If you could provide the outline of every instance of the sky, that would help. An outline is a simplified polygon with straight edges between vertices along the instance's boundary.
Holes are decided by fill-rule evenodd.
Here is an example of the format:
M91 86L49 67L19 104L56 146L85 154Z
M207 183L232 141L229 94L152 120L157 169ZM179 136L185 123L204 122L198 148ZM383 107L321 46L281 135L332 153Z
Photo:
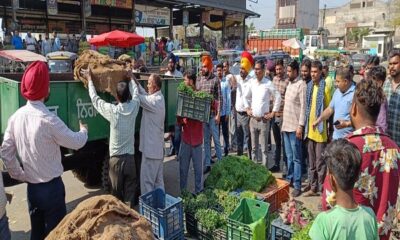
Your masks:
M258 0L258 4L253 2L257 2L257 0L247 0L247 9L258 13L262 16L253 20L249 20L248 19L249 24L252 21L253 21L256 27L256 29L264 30L265 29L269 29L275 26L275 22L276 0ZM345 4L351 0L320 0L320 9L323 8L324 4L326 4L327 8L329 8L341 6Z

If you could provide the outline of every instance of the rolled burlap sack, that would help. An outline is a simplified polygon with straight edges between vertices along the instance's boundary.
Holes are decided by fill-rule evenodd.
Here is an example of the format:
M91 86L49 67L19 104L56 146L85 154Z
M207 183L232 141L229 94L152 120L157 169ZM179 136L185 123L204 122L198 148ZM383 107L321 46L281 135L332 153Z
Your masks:
M79 57L75 62L74 75L75 80L79 80L83 82L85 87L87 87L88 83L87 79L81 74L81 70L90 68L92 72L92 79L96 89L99 92L106 92L110 93L116 98L116 87L118 82L122 80L127 80L127 67L125 62L113 59L108 56L104 55L92 50L85 50Z

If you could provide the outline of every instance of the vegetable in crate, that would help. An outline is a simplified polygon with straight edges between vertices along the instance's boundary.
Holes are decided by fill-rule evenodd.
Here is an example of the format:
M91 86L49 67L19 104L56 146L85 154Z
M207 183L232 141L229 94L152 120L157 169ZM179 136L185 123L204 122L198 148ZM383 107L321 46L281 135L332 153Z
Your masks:
M246 157L231 156L223 157L223 160L215 164L205 182L205 187L216 189L224 190L229 192L234 190L241 189L249 191L259 192L269 185L273 183L275 179L269 171L264 167L254 163Z
M182 93L189 96L204 99L208 99L212 100L213 98L213 96L203 91L195 91L190 87L185 85L184 82L181 82L178 86L177 91L178 89L178 92Z
M312 224L313 226L313 221L311 221L302 229L298 231L295 231L292 237L292 240L311 240L310 235L309 237L309 232L311 228Z
M291 225L291 226L295 231L303 228L308 225L308 223L314 219L314 217L310 210L309 210L293 199L291 199L291 200L282 204L282 209L280 215L284 224L286 224Z
M216 211L212 209L200 209L195 215L195 217L202 226L207 232L212 232L216 229L222 227L225 223L226 225L226 221L221 215L221 214Z

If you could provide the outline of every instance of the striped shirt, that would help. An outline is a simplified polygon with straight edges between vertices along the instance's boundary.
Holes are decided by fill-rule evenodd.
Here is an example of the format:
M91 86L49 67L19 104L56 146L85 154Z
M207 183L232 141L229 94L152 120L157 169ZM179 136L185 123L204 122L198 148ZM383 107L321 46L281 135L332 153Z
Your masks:
M283 113L282 132L295 132L299 126L304 127L305 123L306 99L306 92L307 86L305 81L304 81L299 77L292 82L290 82L286 89L285 98Z
M223 98L223 102L221 116L229 116L231 111L231 88L230 83L226 77L223 77L221 80L220 85L221 83L221 91Z
M399 122L400 116L400 85L397 86L394 90L392 86L393 82L394 81L390 79L392 78L387 78L383 86L383 89L386 96L388 102L387 117L387 124L388 122L387 132L391 138L392 139L396 142L396 144L400 146L400 120Z
M133 99L124 103L119 103L116 105L106 102L97 95L93 82L89 80L89 93L92 103L95 108L106 120L110 122L110 133L109 148L110 156L116 156L126 154L134 154L134 146L135 124L136 117L138 113L140 104L138 94L138 89L136 84L132 80L129 84L129 88Z
M63 167L61 163L61 153L60 146L67 148L76 150L84 146L88 138L87 131L84 127L78 132L74 132L68 128L64 122L52 112L47 109L43 102L39 101L28 101L26 105L17 110L10 118L8 123L0 153L8 171L12 178L30 183L44 183L62 175L63 171ZM17 152L21 161L21 166L17 158Z

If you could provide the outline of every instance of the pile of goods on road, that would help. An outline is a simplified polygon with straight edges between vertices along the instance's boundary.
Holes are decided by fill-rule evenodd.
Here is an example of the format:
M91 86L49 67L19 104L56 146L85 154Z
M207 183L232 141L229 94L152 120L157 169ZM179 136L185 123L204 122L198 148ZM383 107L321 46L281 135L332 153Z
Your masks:
M232 214L240 202L241 199L246 198L255 199L256 197L255 193L247 191L242 192L239 196L234 195L226 191L215 189L216 190L207 189L196 196L188 192L182 192L183 205L185 210L185 213L194 216L195 220L200 224L205 231L210 233L217 229L226 227L228 217Z
M92 72L92 79L94 84L97 91L102 92L106 92L110 93L116 98L116 87L118 82L123 80L127 80L127 66L125 62L113 59L106 55L104 55L92 50L85 50L78 58L75 63L74 74L74 78L83 82L85 87L87 87L88 83L87 79L83 76L81 70L85 70L90 68Z
M54 240L91 239L95 240L106 239L137 239L150 240L154 239L153 233L150 223L142 216L134 210L130 208L113 196L109 195L103 195L90 198L82 202L58 224L58 226L47 236L46 240Z
M212 233L218 229L226 229L228 218L235 210L239 206L241 199L257 199L257 193L271 184L275 183L275 179L269 171L263 166L256 164L246 157L242 156L227 156L215 164L205 182L205 190L197 196L187 192L182 193L183 204L186 216L187 225L196 226L206 233ZM188 224L188 215L190 220L197 224Z
M248 158L244 156L227 156L220 161L215 164L205 182L205 186L206 188L223 190L228 191L234 191L238 190L247 191L259 192L269 185L273 184L275 181L275 179L270 171L263 166L254 163Z
M280 216L284 224L291 225L292 228L296 230L297 229L301 229L308 225L309 222L314 219L314 217L310 210L306 208L299 202L293 199L291 199L291 200L282 204L282 206Z

